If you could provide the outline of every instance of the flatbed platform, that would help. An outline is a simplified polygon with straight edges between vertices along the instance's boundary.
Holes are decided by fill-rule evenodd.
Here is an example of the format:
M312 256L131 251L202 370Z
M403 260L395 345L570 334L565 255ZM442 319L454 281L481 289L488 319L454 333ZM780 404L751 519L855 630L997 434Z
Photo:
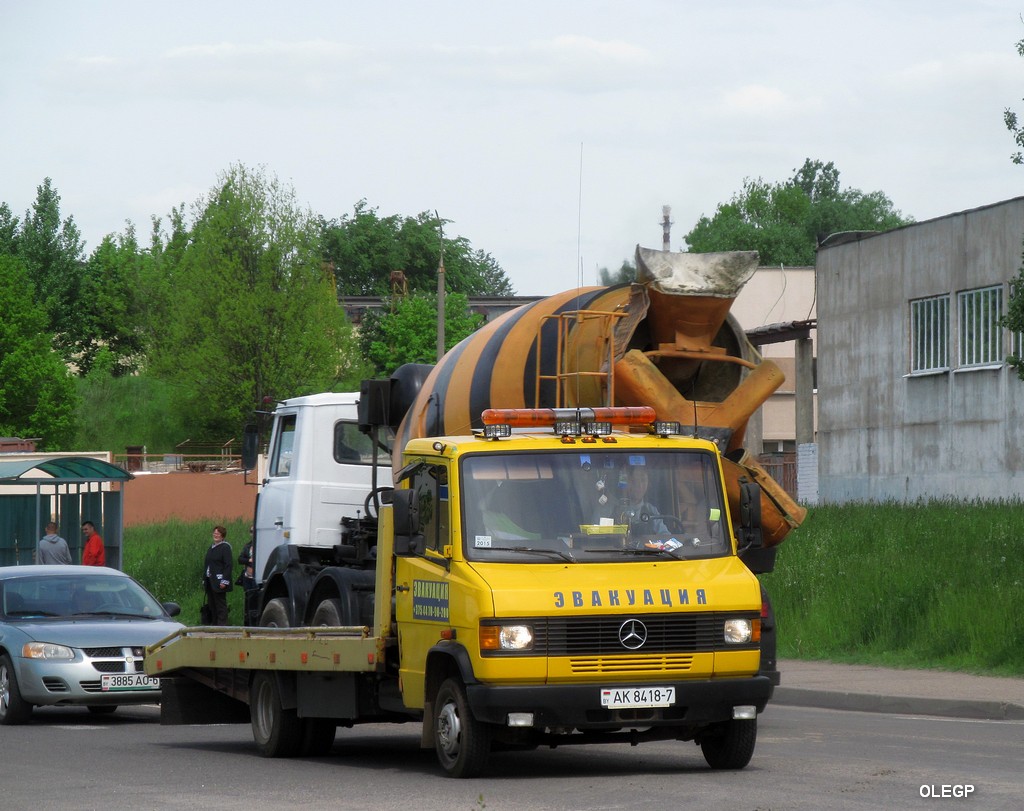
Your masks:
M385 640L372 635L368 626L300 628L280 628L213 626L197 626L183 629L148 647L144 663L147 674L154 676L171 675L182 668L231 668L254 670L284 670L302 672L373 672L383 669Z

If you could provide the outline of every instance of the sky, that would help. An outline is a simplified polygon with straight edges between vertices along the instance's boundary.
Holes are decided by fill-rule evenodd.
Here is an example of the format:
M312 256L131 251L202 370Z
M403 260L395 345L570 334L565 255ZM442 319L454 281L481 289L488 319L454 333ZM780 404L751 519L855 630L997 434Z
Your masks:
M1015 145L1002 120L1007 106L1024 115L1024 61L1015 48L1024 35L1023 5L1000 0L861 0L855 3L802 0L692 2L688 0L457 2L165 0L106 2L0 0L0 199L22 218L47 176L60 195L62 217L73 217L91 254L106 234L122 233L130 221L142 238L177 205L189 211L233 164L258 167L294 189L298 203L329 219L340 219L362 199L382 216L438 212L448 236L460 236L498 260L519 295L547 295L597 281L597 268L617 269L637 246L662 247L662 206L671 206L672 250L684 250L684 234L743 189L744 179L785 182L807 158L836 164L842 187L883 192L903 215L922 221L1024 194L1024 169L1009 161Z

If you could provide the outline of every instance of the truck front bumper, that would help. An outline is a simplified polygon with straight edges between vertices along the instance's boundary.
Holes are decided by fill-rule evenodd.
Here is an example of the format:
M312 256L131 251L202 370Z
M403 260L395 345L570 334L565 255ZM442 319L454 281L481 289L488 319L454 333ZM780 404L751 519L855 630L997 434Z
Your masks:
M754 706L759 714L763 710L772 694L774 687L768 676L758 675L753 677L694 681L658 682L656 686L675 686L675 702L667 707L612 710L601 705L601 691L605 688L625 689L651 687L653 683L618 683L575 685L531 685L497 686L479 683L466 685L472 714L482 722L506 726L510 713L533 713L533 728L574 728L580 730L615 729L630 725L649 726L672 726L699 725L732 719L734 706Z

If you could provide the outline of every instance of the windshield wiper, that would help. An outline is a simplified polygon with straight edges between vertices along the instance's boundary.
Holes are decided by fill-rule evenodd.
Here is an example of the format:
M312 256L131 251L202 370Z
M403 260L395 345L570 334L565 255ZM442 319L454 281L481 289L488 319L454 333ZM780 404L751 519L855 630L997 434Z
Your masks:
M687 560L688 558L684 555L678 554L682 549L682 547L675 549L648 547L626 548L607 548L589 548L581 551L597 554L613 554L625 556L635 556L666 555L679 560Z
M574 563L578 562L574 555L568 549L564 550L553 549L522 546L514 547L491 547L488 551L502 551L541 554L551 556L555 556L564 560Z
M75 617L116 617L139 618L149 618L144 615L134 613L119 611L104 610L102 611L91 611L77 612L70 616Z

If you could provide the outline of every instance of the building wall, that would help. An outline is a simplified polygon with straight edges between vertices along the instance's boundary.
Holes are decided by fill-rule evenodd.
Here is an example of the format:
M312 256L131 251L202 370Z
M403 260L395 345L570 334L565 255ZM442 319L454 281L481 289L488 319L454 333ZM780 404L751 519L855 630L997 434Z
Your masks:
M124 526L134 526L175 520L188 521L208 520L211 524L240 519L251 522L254 516L258 477L251 474L248 483L243 473L174 472L165 474L139 474L125 485L124 508Z
M1024 197L1008 201L821 248L816 266L818 298L819 491L822 502L913 500L945 497L994 499L1019 497L1024 489L1024 434L1019 429L1024 412L1024 385L1004 362L989 368L962 369L956 360L960 337L957 315L957 292L1002 284L1004 313L1010 282L1020 269L1024 219ZM911 375L911 300L942 294L950 294L950 369L923 375ZM1003 330L1002 346L1008 354L1010 336Z
M815 269L811 267L761 266L740 292L730 311L745 331L773 324L816 319L815 280ZM795 452L796 423L795 412L795 341L766 345L760 348L761 354L779 365L786 377L785 382L761 409L761 433L764 453L779 453L780 444L786 452ZM815 331L811 330L811 337L815 347L817 342Z

